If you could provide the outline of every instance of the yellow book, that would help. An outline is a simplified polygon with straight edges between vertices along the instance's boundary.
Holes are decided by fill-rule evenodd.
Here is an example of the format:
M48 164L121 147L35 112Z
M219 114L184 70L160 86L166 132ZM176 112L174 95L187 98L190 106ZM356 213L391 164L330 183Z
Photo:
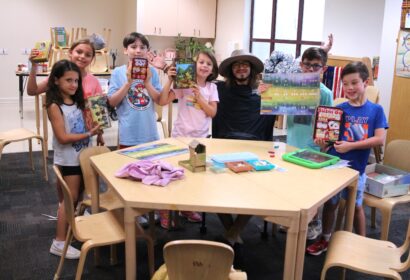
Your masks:
M51 52L51 42L49 41L37 41L34 48L38 50L39 52L39 54L34 58L33 59L34 62L48 62Z

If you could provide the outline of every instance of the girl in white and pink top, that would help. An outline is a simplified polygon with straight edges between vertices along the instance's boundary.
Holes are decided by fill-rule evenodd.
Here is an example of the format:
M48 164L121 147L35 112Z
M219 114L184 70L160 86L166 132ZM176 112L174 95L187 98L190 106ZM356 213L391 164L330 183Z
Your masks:
M217 78L218 69L215 57L210 51L200 51L195 62L196 74L196 84L192 88L184 89L170 89L176 75L176 67L170 67L167 72L169 78L167 82L163 87L159 104L164 105L171 103L174 99L178 99L178 114L172 132L172 137L207 137L212 119L216 114L217 106L217 102L219 102L218 94L216 85L212 81Z
M178 99L178 114L171 135L174 137L206 137L208 136L212 118L216 115L217 107L217 103L219 99L216 85L211 82L217 78L218 72L218 68L216 60L212 52L208 51L200 51L195 62L196 78L196 84L192 88L184 89L170 89L176 75L176 68L172 66L167 70L168 80L164 86L160 98L159 105L165 105L171 103L174 99ZM186 212L184 211L180 213L192 222L201 222L201 216L195 212ZM169 226L169 219L165 216L167 212L161 211L161 225L167 229Z

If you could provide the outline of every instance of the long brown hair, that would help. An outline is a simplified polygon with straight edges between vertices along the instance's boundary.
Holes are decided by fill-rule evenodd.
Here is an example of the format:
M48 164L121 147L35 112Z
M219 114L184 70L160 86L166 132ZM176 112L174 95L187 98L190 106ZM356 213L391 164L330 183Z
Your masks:
M78 73L79 77L78 83L78 87L75 93L72 97L73 101L77 104L78 108L84 109L85 105L83 94L82 81L81 72L78 66L74 63L68 60L64 59L56 62L53 66L47 82L46 101L46 105L47 109L53 102L59 105L63 104L63 98L59 88L56 84L55 81L63 76L64 76L65 72L70 71L74 71Z

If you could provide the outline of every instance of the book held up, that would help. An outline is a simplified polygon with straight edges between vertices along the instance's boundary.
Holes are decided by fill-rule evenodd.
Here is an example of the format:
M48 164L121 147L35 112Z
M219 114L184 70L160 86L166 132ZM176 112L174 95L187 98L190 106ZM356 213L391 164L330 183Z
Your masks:
M174 86L175 89L182 89L191 88L195 86L196 82L196 74L195 63L192 61L188 61L185 59L183 60L176 60L175 63L176 70L176 74Z
M84 112L85 123L88 131L97 125L99 125L101 129L110 128L111 124L108 110L107 99L107 95L99 95L97 96L93 96L88 98Z
M33 59L34 62L48 62L51 54L51 47L52 45L50 41L38 41L40 42L36 42L34 48L38 50L38 55L34 58Z
M339 108L334 107L322 106L318 106L316 110L315 122L314 125L314 134L313 139L320 139L329 142L334 142L339 141L340 131L342 124L343 110Z

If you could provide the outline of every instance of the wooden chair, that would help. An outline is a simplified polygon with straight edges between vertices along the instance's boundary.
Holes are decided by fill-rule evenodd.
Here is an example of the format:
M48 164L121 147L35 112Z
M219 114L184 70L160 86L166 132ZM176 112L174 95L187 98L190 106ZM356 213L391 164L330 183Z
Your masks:
M399 273L410 269L410 258L408 255L403 263L401 257L408 254L410 245L410 220L405 241L403 245L398 248L392 242L372 239L349 232L345 231L338 231L333 234L327 251L326 258L321 274L321 280L325 279L327 270L332 267L341 267L372 275L374 275L390 279L402 279Z
M159 269L152 279L186 280L190 279L203 280L225 280L230 279L243 280L247 279L246 273L232 270L232 266L234 253L231 247L223 243L200 240L181 240L167 243L164 248L164 253L165 267L163 266ZM165 276L162 279L160 275Z
M91 63L90 68L90 72L95 73L104 73L109 71L109 48L111 33L111 29L108 28L104 28L103 31L102 36L104 40L105 44L104 48L96 50L96 54L93 62Z
M156 121L161 125L163 133L164 138L166 138L170 137L170 131L168 131L168 128L167 123L163 118L162 114L163 110L163 106L162 106L155 104L155 109L157 118ZM169 108L173 107L171 102L168 106L168 110L171 110L171 112L173 111Z
M95 146L84 149L79 155L81 169L83 174L84 182L85 192L87 199L84 199L81 203L83 207L91 207L92 213L96 213L100 212L100 209L107 210L112 210L117 209L125 207L122 202L113 189L109 185L106 192L100 193L99 190L99 183L98 176L91 165L90 157L101 154L105 153L110 152L109 148L105 146Z
M84 182L86 199L81 202L79 210L80 215L83 214L86 207L91 207L92 214L98 213L101 210L111 210L123 208L124 206L122 202L111 187L108 186L107 190L101 194L99 191L99 180L98 176L91 165L90 157L96 155L110 152L109 148L105 146L95 146L84 149L79 156ZM114 266L117 262L116 246L111 246L110 264ZM95 250L95 263L99 265L99 255L97 250Z
M68 59L69 50L73 42L79 39L87 36L87 29L82 27L72 28L70 34L66 28L64 28L64 33L66 45L62 46L58 45L58 38L59 34L56 33L56 28L50 27L50 34L52 46L52 53L51 58L49 64L49 68L50 70L54 63L62 59Z
M58 167L54 165L53 169L60 184L63 192L66 218L69 226L62 255L60 259L59 265L53 279L59 279L61 271L62 270L68 246L71 243L73 236L80 242L84 242L81 247L81 252L76 274L76 280L80 280L88 251L92 248L102 246L116 244L124 242L125 238L123 216L123 209L117 209L87 216L81 216L75 217L74 205L70 191L65 181L64 180ZM152 240L147 239L148 245L149 262L151 275L152 274L154 265L153 244ZM145 238L147 236L140 235L143 231L138 225L136 231L138 236Z
M381 240L388 240L389 227L392 213L393 209L397 204L408 203L410 202L410 194L402 196L397 197L385 198L380 198L364 193L364 204L371 207L371 223L372 227L375 227L375 213L376 208L380 210L381 214ZM384 159L382 164L388 165L395 168L410 172L410 140L393 140L386 146Z
M13 142L17 142L21 141L28 140L29 146L29 154L31 165L32 170L34 171L34 165L32 155L32 139L34 138L39 140L42 146L43 164L44 177L47 182L48 180L47 162L46 157L46 150L43 138L39 135L25 128L20 128L2 132L0 132L0 160L2 154L3 148L7 145Z
M68 246L71 242L73 234L78 241L84 242L81 248L81 253L77 269L76 280L80 280L82 273L86 257L89 250L94 247L120 243L124 242L125 238L122 209L118 209L114 211L108 211L92 215L75 217L74 205L69 188L64 180L58 167L54 165L53 169L61 186L64 196L64 203L67 221L69 226L63 252L54 279L59 279Z

